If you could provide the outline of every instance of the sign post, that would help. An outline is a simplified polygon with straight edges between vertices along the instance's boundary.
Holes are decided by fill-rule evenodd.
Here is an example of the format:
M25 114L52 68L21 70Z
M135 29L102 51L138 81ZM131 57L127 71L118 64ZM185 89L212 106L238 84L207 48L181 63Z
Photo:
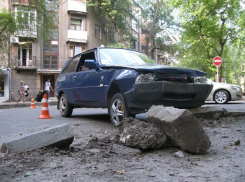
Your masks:
M218 67L219 66L222 64L222 58L218 56L217 56L213 59L213 63L216 67L217 65L217 82L219 82L219 78Z

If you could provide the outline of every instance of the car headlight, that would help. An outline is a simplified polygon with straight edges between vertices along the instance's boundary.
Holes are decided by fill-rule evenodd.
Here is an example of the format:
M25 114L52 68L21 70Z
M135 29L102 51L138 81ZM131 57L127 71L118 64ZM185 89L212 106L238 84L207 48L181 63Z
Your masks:
M207 78L204 76L197 76L199 77L194 77L194 83L207 83Z
M240 89L240 87L238 86L231 86L232 91L233 90L235 90L239 91Z
M141 74L136 78L136 82L134 83L146 82L150 82L154 81L154 77L153 77L152 73L147 73L149 74Z

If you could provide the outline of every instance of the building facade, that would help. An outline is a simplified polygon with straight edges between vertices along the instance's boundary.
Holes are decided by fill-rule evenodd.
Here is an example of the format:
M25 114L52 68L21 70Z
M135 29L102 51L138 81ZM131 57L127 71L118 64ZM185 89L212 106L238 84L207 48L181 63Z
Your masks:
M86 7L86 0L68 0L64 1L54 0L46 0L46 5L48 9L54 11L57 17L55 18L56 22L50 38L44 40L38 31L37 26L37 19L39 15L37 11L28 7L28 0L5 0L0 5L1 10L3 6L15 13L16 23L19 17L26 17L24 22L20 22L22 29L17 31L10 36L9 47L9 58L11 74L0 79L5 81L4 87L6 93L13 93L7 95L0 102L9 98L17 99L19 96L18 94L19 84L22 79L29 88L29 101L31 97L36 97L37 93L44 88L44 84L48 78L50 78L52 87L55 88L55 82L65 62L70 58L77 54L89 49L103 45L106 46L110 41L114 39L114 31L109 28L108 24L111 24L105 18L101 17L95 7ZM51 91L50 96L54 98L54 92ZM4 76L10 71L6 70Z

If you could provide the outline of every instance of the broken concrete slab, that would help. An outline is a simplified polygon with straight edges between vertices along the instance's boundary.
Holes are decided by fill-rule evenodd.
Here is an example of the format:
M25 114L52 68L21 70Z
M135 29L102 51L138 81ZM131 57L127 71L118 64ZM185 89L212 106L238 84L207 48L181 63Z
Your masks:
M190 109L189 109L193 114L195 117L205 119L219 119L227 115L226 109L225 111L222 107L218 106L209 106L207 107L201 107Z
M2 144L1 148L1 152L4 153L9 153L7 154L14 153L23 152L27 150L31 150L40 148L48 146L51 146L59 148L66 148L70 146L74 139L74 134L72 129L69 124L64 124L59 126L50 128L34 133L28 135Z
M147 121L161 128L165 133L173 146L179 147L184 151L192 153L204 153L210 148L211 144L209 138L206 134L201 125L197 119L189 110L185 109L178 109L171 107L166 107L158 105L159 106L153 106L148 110L147 115Z
M235 109L227 108L229 109L225 109L227 113L228 116L240 116L245 115L245 109Z
M144 150L151 149L158 149L163 148L166 146L167 138L163 131L154 125L149 123L145 123L145 122L132 118L126 118L118 125L117 129L118 127L119 142L122 143L127 146Z

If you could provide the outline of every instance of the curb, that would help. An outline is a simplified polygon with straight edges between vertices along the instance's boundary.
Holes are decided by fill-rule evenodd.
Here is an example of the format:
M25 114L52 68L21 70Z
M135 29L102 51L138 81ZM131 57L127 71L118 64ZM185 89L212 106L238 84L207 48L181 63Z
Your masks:
M215 120L219 119L223 117L230 116L244 116L245 114L245 109L225 109L219 106L210 106L206 107L202 107L191 109L187 109L190 110L192 112L195 117L205 119L215 119ZM147 113L142 113L140 114L136 114L135 118L138 119L145 121L147 121Z
M31 102L21 103L12 102L10 103L1 103L0 105L0 109L7 109L16 108L31 107ZM49 107L50 106L53 105L57 105L58 102L56 101L52 101L48 102ZM42 106L42 102L35 102L35 106L39 106L40 107Z

